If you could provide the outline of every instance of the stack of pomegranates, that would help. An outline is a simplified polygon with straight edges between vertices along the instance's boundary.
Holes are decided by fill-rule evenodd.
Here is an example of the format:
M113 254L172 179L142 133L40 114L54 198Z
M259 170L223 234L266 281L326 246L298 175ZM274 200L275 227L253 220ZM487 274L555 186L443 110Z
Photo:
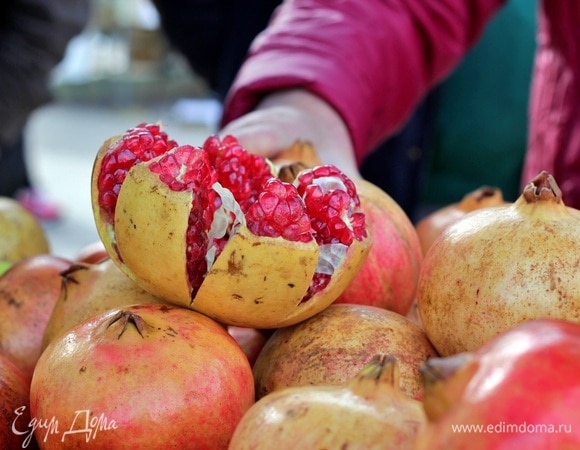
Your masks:
M302 448L427 449L500 448L560 449L580 447L580 422L576 408L578 391L575 374L580 365L580 278L575 276L580 263L580 213L565 205L555 179L543 171L525 187L516 202L506 202L495 188L484 187L413 225L400 207L384 191L362 179L351 179L334 166L321 164L308 144L296 143L300 156L285 154L286 160L269 161L242 148L234 137L210 136L201 146L179 145L157 124L141 124L105 141L96 154L92 180L92 205L100 240L69 259L52 254L45 242L36 250L17 251L29 231L0 235L0 324L0 441L4 448L155 448L235 449Z

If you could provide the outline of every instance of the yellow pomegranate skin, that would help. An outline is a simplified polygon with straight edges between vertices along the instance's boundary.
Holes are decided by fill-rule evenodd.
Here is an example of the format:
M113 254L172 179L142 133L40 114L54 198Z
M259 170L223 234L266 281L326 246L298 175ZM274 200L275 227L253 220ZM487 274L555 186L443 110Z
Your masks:
M324 384L338 385L353 377L376 354L391 354L397 358L400 374L400 389L411 397L420 397L422 390L422 384L419 367L431 357L438 355L421 328L404 316L382 308L366 305L344 304L332 304L328 308L312 317L294 325L277 329L266 342L253 367L257 399L285 387Z
M565 205L556 182L550 174L542 172L526 186L521 196L512 204L481 209L470 213L444 230L432 245L424 259L419 281L417 297L419 314L426 334L441 356L446 356L476 349L495 335L524 321L539 318L558 318L580 323L580 278L577 271L580 266L580 214Z
M351 379L341 385L310 385L298 387L289 387L275 392L261 399L248 410L236 428L228 450L270 450L275 441L277 449L341 449L352 448L370 450L413 450L419 428L427 421L420 401L410 398L399 389L398 361L391 355L376 355Z

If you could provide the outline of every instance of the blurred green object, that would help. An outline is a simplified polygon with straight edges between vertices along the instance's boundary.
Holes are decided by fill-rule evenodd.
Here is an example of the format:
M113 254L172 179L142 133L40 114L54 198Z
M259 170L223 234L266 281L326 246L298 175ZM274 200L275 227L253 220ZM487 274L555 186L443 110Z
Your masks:
M422 203L443 205L459 200L463 195L484 185L492 185L500 188L506 200L513 201L520 195L521 170L526 149L528 101L535 47L536 12L537 0L510 0L488 25L481 38L454 72L438 87L431 169L423 193Z
M0 276L1 276L11 267L13 263L8 261L0 261Z

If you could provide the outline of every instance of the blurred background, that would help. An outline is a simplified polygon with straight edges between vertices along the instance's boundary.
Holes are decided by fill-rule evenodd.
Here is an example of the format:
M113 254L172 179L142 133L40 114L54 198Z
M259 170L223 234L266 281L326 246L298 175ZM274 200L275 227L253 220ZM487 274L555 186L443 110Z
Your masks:
M93 159L103 141L141 122L161 122L169 134L181 144L199 145L215 129L221 113L220 103L211 96L202 79L192 72L183 57L170 49L160 28L158 13L149 0L92 0L90 20L85 30L70 42L64 59L53 72L50 85L55 100L35 111L26 128L26 157L34 184L45 196L56 203L60 210L60 219L43 222L52 246L52 253L71 258L83 247L98 239L91 208L90 182Z

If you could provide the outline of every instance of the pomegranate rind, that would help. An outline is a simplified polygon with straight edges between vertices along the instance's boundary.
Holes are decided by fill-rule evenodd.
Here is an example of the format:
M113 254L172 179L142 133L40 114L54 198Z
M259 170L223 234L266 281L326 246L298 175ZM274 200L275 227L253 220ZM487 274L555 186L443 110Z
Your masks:
M126 274L130 276L130 272L124 267L116 248L116 238L113 226L104 216L103 211L98 202L99 194L99 190L97 185L103 159L108 150L116 144L122 137L122 135L115 135L104 141L98 150L92 167L91 186L91 196L92 208L96 229L99 237L103 243L105 249L110 257Z
M188 306L213 318L229 325L257 328L276 328L286 323L288 318L301 308L300 303L307 291L317 265L319 249L315 242L305 243L293 242L280 238L265 238L254 235L243 225L235 236L231 238L212 266L193 301ZM328 305L313 298L305 303L316 305L318 311Z
M137 164L130 169L118 195L117 208L121 213L116 214L114 227L118 252L121 259L113 259L125 273L144 289L156 296L174 304L187 305L191 302L191 289L188 283L186 268L185 238L188 227L188 218L193 196L192 191L172 191L149 170L148 164Z
M322 311L335 302L350 284L357 275L364 264L370 251L372 244L372 239L367 232L367 237L360 241L355 240L348 248L344 257L341 262L335 270L328 285L322 290L316 293L309 299L301 303L283 320L277 323L277 328L293 325L303 321Z

